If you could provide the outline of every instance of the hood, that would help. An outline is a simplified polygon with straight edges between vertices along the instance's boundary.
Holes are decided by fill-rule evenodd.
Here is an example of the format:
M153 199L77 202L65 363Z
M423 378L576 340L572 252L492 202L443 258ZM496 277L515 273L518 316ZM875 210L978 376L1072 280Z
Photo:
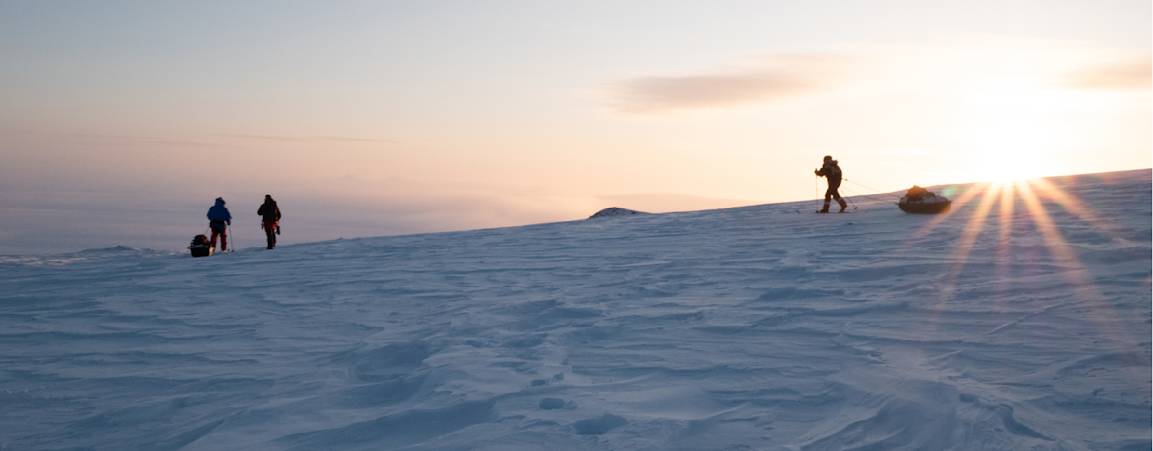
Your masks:
M217 197L215 200L214 206L221 207L222 207L225 205L225 201L221 198Z

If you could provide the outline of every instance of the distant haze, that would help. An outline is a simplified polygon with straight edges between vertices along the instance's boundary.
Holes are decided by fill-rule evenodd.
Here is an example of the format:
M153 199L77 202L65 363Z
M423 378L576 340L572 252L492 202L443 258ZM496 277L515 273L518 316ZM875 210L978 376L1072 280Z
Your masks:
M277 197L285 211L284 242L474 228L577 219L609 205L649 211L690 210L812 198L824 188L811 174L826 153L841 160L849 195L924 185L1153 167L1151 94L1151 4L1147 1L1072 1L928 2L911 0L778 2L753 1L505 2L250 1L237 4L158 1L0 1L0 173L0 254L57 252L115 245L178 249L207 225L203 213L218 195L229 201L240 246L260 245L255 210L264 193Z

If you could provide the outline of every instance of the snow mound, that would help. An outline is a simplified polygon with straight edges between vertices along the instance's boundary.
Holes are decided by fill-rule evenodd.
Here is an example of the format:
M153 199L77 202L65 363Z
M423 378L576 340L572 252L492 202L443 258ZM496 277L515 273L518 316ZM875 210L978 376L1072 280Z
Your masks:
M450 233L342 240L198 258L110 248L62 259L65 265L0 258L0 449L184 449L188 450L439 449L1150 449L1151 172L1141 171L1050 179L1063 197L1038 184L1028 197L983 196L976 186L956 186L951 212L934 216L903 214L887 199L857 199L854 215L812 215L807 202L709 211L643 215L608 226L583 221Z
M609 217L617 217L637 215L646 215L650 213L618 207L608 207L600 210L589 217L588 219L604 218Z

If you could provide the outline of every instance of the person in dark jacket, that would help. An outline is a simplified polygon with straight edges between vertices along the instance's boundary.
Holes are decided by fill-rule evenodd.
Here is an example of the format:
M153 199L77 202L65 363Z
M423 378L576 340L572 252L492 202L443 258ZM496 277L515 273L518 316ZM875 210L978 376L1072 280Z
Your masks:
M281 213L276 202L271 196L266 194L264 201L258 209L257 214L262 216L262 227L266 235L267 249L272 249L276 246L277 237L280 233L279 222L281 218Z
M211 230L210 246L215 248L219 236L221 243L221 250L226 252L228 247L227 240L227 231L232 219L229 211L225 206L225 201L219 197L215 199L215 204L207 211L207 217L210 221L209 225Z
M842 180L842 172L838 165L838 161L833 159L831 156L826 155L823 160L823 167L814 171L815 175L826 177L828 185L828 188L825 194L823 207L818 213L828 213L831 198L836 200L840 206L840 212L844 212L847 207L846 201L842 199L838 191L840 185Z

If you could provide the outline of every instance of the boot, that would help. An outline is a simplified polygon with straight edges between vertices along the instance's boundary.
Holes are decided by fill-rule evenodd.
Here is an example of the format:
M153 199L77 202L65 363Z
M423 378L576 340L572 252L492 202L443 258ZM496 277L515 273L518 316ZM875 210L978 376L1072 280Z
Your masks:
M840 208L839 212L843 212L845 211L847 207L847 203L842 199L838 199L838 203L840 204Z
M819 213L828 213L830 204L827 202L825 202L822 209L817 212Z

